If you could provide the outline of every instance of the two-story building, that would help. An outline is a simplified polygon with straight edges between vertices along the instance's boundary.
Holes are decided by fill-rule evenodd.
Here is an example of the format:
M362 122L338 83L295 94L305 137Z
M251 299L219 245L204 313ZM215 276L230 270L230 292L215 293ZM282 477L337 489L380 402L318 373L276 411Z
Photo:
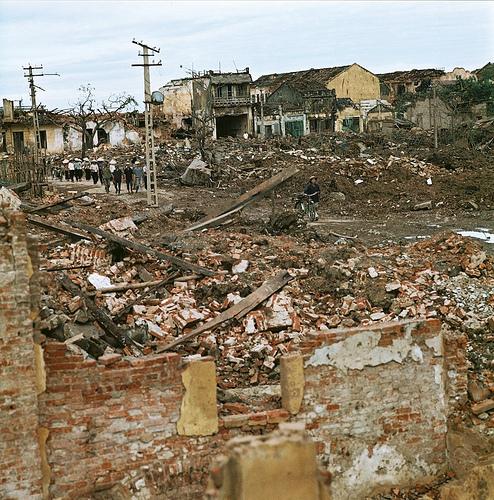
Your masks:
M160 89L164 97L162 108L163 117L177 128L192 129L198 126L199 121L206 121L210 126L212 138L216 138L229 136L240 137L247 133L252 135L253 125L250 89L252 79L248 68L235 72L206 71L201 73L194 73L192 77L173 80Z

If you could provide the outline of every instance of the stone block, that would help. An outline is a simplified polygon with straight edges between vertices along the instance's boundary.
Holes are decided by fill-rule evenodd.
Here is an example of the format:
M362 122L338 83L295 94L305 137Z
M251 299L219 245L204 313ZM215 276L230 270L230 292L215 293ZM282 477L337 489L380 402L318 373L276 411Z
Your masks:
M299 353L282 356L280 360L281 377L280 378L282 399L282 407L292 414L296 414L300 409L304 394L304 388L305 382L304 375L303 356Z
M189 362L182 374L182 380L185 390L181 404L180 417L177 423L177 430L179 435L196 436L204 436L214 434L218 432L218 419L216 393L216 377L214 360L206 359L200 359Z
M494 463L488 465L478 466L472 469L470 473L461 481L455 481L444 486L440 491L440 500L469 500L490 499L494 498Z
M228 444L228 458L224 458L219 471L215 472L214 483L218 490L218 498L222 500L255 500L263 498L290 500L310 499L317 500L330 498L328 489L320 483L314 443L307 438L305 432L295 431L289 433L282 434L277 432L264 436L254 437L250 439L243 438L234 438Z

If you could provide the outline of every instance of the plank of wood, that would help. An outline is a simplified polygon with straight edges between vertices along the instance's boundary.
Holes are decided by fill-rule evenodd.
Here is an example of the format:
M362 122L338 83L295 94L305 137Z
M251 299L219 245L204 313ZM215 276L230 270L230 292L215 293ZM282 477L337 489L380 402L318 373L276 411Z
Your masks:
M109 315L99 307L95 303L87 294L83 292L79 286L70 280L70 279L63 271L58 278L63 287L74 296L80 296L83 300L87 308L91 313L97 322L103 329L105 332L116 340L121 347L125 345L124 339L125 337L123 330L114 323Z
M196 274L208 276L213 276L215 273L211 270L194 264L174 256L164 253L146 245L117 236L111 233L89 225L78 222L72 222L71 220L70 225L89 233L95 234L129 249L145 254L153 256L158 259L167 261L177 267L191 271Z
M259 200L265 196L275 188L300 171L295 167L290 167L283 170L274 176L251 189L232 202L231 204L224 208L215 210L202 220L186 229L184 231L193 231L208 227L210 222L213 223L217 222L217 218L224 214L230 214L234 213L255 201Z
M227 321L233 319L239 319L244 316L285 285L293 278L287 271L283 271L274 277L266 281L257 289L242 300L208 322L200 326L189 333L156 350L157 353L167 351L207 331L213 330Z
M27 219L29 223L39 226L52 231L76 238L81 239L86 239L91 241L93 239L89 233L83 230L75 229L67 224L63 223L49 222L45 219L36 215L27 215Z
M120 292L129 290L138 289L155 286L155 285L160 284L163 280L154 280L146 282L138 283L123 283L118 285L107 287L100 288L95 291L88 292L88 296L97 294L98 293L103 293L101 294Z
M158 290L165 285L170 283L174 281L178 274L178 272L174 272L169 276L160 281L161 282L157 284L141 294L140 296L133 300L129 303L120 311L114 316L114 320L119 320L122 316L126 314L131 310L133 306L141 303L147 297Z
M91 264L83 264L81 265L68 265L54 266L46 268L40 268L40 271L51 272L55 271L70 270L77 269L88 268L92 266Z
M27 213L32 213L41 211L61 204L80 198L89 194L86 192L80 192L76 194L54 202L39 206L32 208L26 208L25 211L29 212Z

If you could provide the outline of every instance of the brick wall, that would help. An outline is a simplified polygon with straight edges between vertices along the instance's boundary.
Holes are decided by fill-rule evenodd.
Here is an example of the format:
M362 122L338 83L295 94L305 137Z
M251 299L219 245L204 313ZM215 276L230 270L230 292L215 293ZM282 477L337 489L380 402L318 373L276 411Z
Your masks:
M170 498L202 498L209 474L209 464L212 456L221 453L227 440L241 433L255 434L264 433L274 429L278 423L288 418L288 413L282 409L220 419L218 433L212 436L198 437L178 436L177 427L184 390L181 375L184 368L182 358L176 354L162 354L139 359L122 359L117 355L103 357L96 361L68 353L64 344L49 341L45 346L46 391L39 396L40 425L49 431L46 448L50 473L50 493L51 497L70 498L88 495L95 491L102 491L117 483L136 482L142 477L155 494L165 491Z
M0 471L0 498L36 499L41 497L41 464L38 446L37 423L36 375L34 365L34 352L32 320L36 303L31 301L31 279L33 275L26 234L25 221L23 214L0 209Z
M335 498L360 498L385 485L407 484L440 472L446 468L446 424L449 411L446 389L461 391L459 384L452 388L448 373L457 368L445 365L443 338L439 321L429 320L314 334L301 348L305 353L305 392L302 410L296 417L305 421L310 433L318 443L319 456L333 474L332 487ZM453 352L458 346L448 345L448 363L462 362Z

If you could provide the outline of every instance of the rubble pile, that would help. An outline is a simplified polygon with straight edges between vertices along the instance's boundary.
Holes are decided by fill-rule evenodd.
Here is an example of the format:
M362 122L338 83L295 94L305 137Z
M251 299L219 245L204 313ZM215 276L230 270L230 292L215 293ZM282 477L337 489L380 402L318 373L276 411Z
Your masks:
M473 367L484 379L494 364L494 275L493 260L472 240L450 233L403 247L394 246L370 248L351 242L330 246L313 241L308 245L288 236L268 237L253 237L240 233L209 230L198 247L197 238L175 242L175 254L213 270L214 276L201 276L174 272L170 264L150 257L127 252L119 253L101 243L80 242L48 249L43 267L60 266L85 266L67 270L70 279L95 298L97 304L138 338L139 349L126 348L127 355L144 355L182 336L195 327L209 321L254 291L266 279L283 269L287 269L294 279L280 291L238 321L231 321L176 348L182 353L215 356L219 372L219 386L224 389L275 382L279 376L278 358L296 346L307 332L421 317L437 317L468 334L470 339L469 356ZM54 279L47 282L50 291L49 308L58 319L46 318L43 333L66 341L71 329L63 328L63 321L81 323L86 317L82 301L63 291ZM125 289L125 285L138 282L153 283L169 278L169 283L139 302L139 295L148 289ZM132 228L126 236L138 238L140 229ZM119 315L126 305L136 301L129 312ZM111 287L123 285L123 289L111 293ZM106 224L122 229L122 224Z

